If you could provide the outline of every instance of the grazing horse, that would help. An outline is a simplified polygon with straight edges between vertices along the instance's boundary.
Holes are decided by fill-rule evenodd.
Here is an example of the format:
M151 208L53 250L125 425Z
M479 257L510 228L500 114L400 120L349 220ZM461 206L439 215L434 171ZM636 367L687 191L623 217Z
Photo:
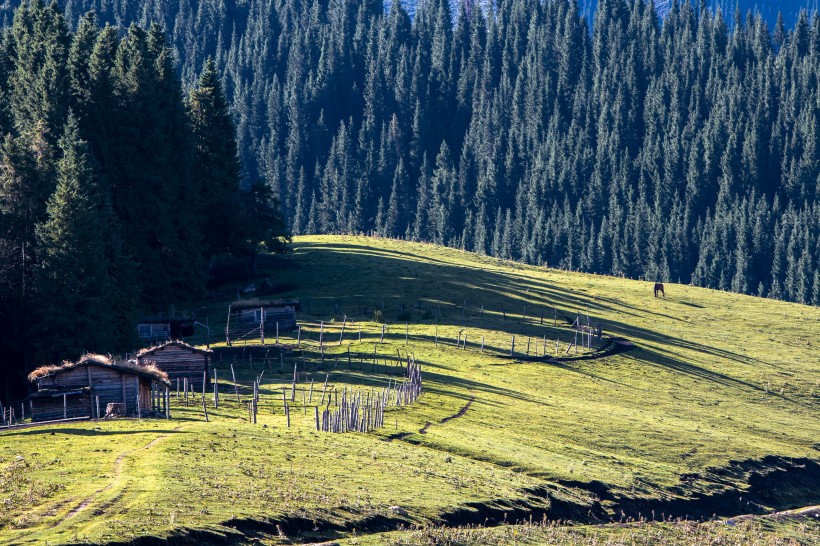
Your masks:
M655 283L654 288L654 296L658 298L658 292L660 292L663 296L665 299L664 285L661 283Z

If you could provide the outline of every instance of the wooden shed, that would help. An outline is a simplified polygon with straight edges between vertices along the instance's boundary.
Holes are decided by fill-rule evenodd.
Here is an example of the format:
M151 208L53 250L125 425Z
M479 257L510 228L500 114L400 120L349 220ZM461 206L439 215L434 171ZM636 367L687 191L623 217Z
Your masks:
M155 365L159 369L166 373L171 382L187 380L190 390L202 391L203 376L206 381L210 381L210 360L212 351L200 349L181 341L173 340L140 351L136 357L138 364L145 366Z
M277 330L281 332L294 330L297 328L296 311L300 309L300 303L297 299L277 300L263 300L253 299L234 302L229 306L226 330L226 341L229 345L233 341L248 338L260 338L264 344L266 337L274 337Z
M143 342L152 343L163 342L188 336L193 335L195 330L193 320L176 317L153 316L151 317L142 317L138 320L137 329L138 335Z
M134 361L117 361L102 355L86 354L76 362L66 362L58 366L43 366L33 371L29 376L29 381L37 384L37 391L27 398L33 421L45 421L79 417L100 418L104 416L108 404L121 404L122 415L143 417L158 416L168 416L167 395L170 383L166 374L154 366L140 366Z

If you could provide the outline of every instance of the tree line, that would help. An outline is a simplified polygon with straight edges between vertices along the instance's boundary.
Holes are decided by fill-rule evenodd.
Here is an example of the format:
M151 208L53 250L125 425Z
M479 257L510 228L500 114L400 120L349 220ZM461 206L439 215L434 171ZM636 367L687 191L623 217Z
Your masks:
M228 104L213 62L205 62L195 85L184 95L166 33L159 25L123 29L98 25L93 14L83 15L73 32L59 7L36 0L21 5L0 37L0 327L1 395L8 400L10 386L19 388L22 374L33 365L76 357L84 351L117 352L136 348L136 319L140 313L161 312L193 302L204 293L208 264L220 254L250 256L261 249L280 249L285 231L274 197L263 183L241 190L242 173Z
M230 100L244 172L250 181L261 177L279 200L293 233L368 233L440 243L500 257L576 270L684 283L813 304L820 304L820 228L818 132L820 57L820 18L802 12L791 30L780 23L770 30L760 16L709 10L706 2L674 1L662 22L650 1L605 0L598 3L592 29L574 0L501 0L489 3L461 0L453 18L448 0L427 0L418 4L413 21L397 0L386 12L381 1L305 0L98 1L66 0L66 10L76 14L95 7L103 21L160 21L169 31L183 81L190 86L206 58L213 56Z

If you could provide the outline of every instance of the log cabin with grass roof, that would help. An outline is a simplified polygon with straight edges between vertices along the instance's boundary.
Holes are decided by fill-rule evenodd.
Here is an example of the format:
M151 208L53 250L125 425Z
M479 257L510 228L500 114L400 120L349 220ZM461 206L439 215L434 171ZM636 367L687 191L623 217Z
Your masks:
M88 353L75 362L66 361L59 365L41 366L28 375L29 381L36 384L37 390L27 398L32 421L37 422L77 418L97 419L113 415L133 417L168 417L168 390L170 383L167 374L155 366L143 366L134 361L117 360L112 357Z
M201 392L203 385L203 378L207 384L210 380L210 359L212 354L211 350L198 348L179 340L173 340L139 351L136 357L137 363L144 366L154 365L168 375L169 380L173 383L177 381L181 383L187 379L189 389Z

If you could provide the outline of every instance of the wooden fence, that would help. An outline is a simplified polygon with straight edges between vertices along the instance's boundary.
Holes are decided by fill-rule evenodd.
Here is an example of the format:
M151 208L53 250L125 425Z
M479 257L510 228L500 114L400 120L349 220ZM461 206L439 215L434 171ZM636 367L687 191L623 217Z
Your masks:
M323 410L320 424L317 415L316 422L317 430L336 433L351 432L367 432L384 426L384 409L392 405L398 407L410 404L416 400L422 391L421 367L413 359L407 367L407 379L401 383L390 385L378 391L372 391L365 393L360 391L356 393L346 388L343 392L341 402L335 410L330 410L330 404Z

